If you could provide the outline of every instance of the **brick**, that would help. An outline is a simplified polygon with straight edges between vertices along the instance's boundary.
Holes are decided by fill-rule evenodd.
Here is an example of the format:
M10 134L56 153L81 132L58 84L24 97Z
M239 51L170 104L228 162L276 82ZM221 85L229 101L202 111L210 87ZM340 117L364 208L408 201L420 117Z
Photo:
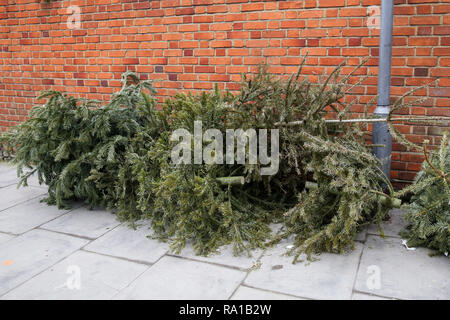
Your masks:
M441 17L439 16L413 16L415 17L411 17L409 21L411 25L439 25L441 22Z
M438 45L439 39L440 38L434 37L411 37L410 39L409 37L408 44L411 46L434 46Z
M342 58L321 58L320 60L320 64L326 66L334 65L338 65L342 63L346 59Z
M428 70L430 69L426 68L415 68L414 71L414 76L428 76Z
M285 48L269 48L264 50L264 55L267 56L282 56L286 55L287 51L287 49Z
M230 31L232 32L227 32L227 38L230 39L247 39L249 38L249 34L248 31Z
M262 11L264 8L264 4L262 3L245 3L247 4L242 4L242 12L253 11Z
M409 59L408 57L407 64L409 66L435 66L437 63L437 59L435 58L422 58L410 57ZM442 60L441 63L442 65Z
M175 11L175 15L193 15L195 12L193 7L186 7L184 8L177 8Z
M367 15L367 9L365 8L343 8L339 9L339 16L342 17L353 17L357 16L366 17Z
M267 30L262 32L262 36L265 38L281 38L285 37L285 31L275 30Z
M285 47L304 47L306 43L307 42L303 39L284 39L286 40L282 40L282 46Z
M347 20L345 19L325 19L321 22L321 26L325 28L328 27L342 27L347 26Z
M280 64L283 65L300 65L302 61L302 58L298 57L283 57L285 58L280 58Z
M233 56L245 56L249 55L249 51L248 49L244 49L230 48L232 49L228 49L228 55Z
M342 54L345 56L368 56L369 54L369 49L367 48L346 48L342 49Z
M281 27L284 28L304 28L305 26L305 21L301 20L286 20L281 22Z
M215 23L211 25L210 30L213 31L227 31L232 30L233 23L223 23L217 24L219 23Z
M227 48L232 46L231 43L231 41L212 41L211 43L211 47L214 48L223 47L227 47Z
M318 0L319 4L319 7L341 7L345 6L345 0Z
M207 12L210 13L222 13L227 12L227 6L225 5L214 5L210 6L207 6Z
M248 30L255 29L260 29L262 30L266 28L267 26L267 22L246 22L243 27Z
M268 40L262 39L260 40L247 40L246 42L246 46L251 48L252 47L267 47L268 45Z

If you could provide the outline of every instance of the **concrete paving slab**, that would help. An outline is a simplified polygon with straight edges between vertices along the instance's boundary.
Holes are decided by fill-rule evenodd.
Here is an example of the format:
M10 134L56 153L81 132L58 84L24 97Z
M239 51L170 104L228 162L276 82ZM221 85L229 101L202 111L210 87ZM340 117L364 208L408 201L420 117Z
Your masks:
M175 300L184 299L228 299L236 288L244 278L246 274L245 272L222 267L200 262L188 260L180 258L165 256L136 279L132 284L117 295L114 299L171 299Z
M4 294L8 291L28 280L46 269L65 257L69 255L87 243L87 240L42 230L33 230L20 236L18 236L0 245L0 295Z
M16 185L10 185L12 186L5 187L0 189L0 215L1 211L13 206L32 199L46 194L46 190L42 188L36 187L31 186L18 189Z
M50 206L40 201L45 197L39 197L9 208L0 212L0 231L16 234L20 234L35 228L49 221L61 216L70 211L71 210L59 210L57 206Z
M354 293L352 297L352 300L392 300L394 299L390 299L373 295L364 294L360 293Z
M382 229L385 236L396 237L400 237L399 233L407 224L402 218L403 212L399 209L393 209L389 212L390 220L382 222ZM379 230L377 225L371 224L368 229L368 234L375 235L379 235Z
M356 276L359 259L363 246L360 242L355 244L355 250L343 255L324 253L317 257L321 260L309 262L305 260L292 265L293 257L283 255L286 251L287 243L283 241L275 247L267 251L261 259L261 268L251 271L245 282L245 284L255 288L259 288L292 295L305 298L322 299L350 299L353 287L353 282Z
M120 224L115 215L103 209L98 209L90 210L85 207L80 207L64 215L41 226L42 229L66 233L73 235L85 237L92 239L97 238Z
M401 239L391 238L382 239L376 236L369 236L364 249L356 282L355 289L360 292L371 293L386 297L391 297L399 299L448 299L450 296L450 259L444 256L428 257L429 250L422 248L418 248L413 251L408 251L401 243Z
M0 233L0 244L1 244L8 241L13 238L15 237L12 235L7 234L3 233Z
M276 293L268 291L256 289L244 286L240 286L233 295L230 300L305 300L300 298L287 295Z
M17 176L17 172L16 167L6 163L0 163L0 188L12 185L17 185L20 179ZM42 187L46 188L46 186L44 185L39 185L39 180L38 182L37 174L35 174L28 178L27 182L29 186Z
M232 245L223 246L219 248L218 252L205 256L196 255L191 243L189 244L176 256L184 257L196 260L219 264L221 265L233 267L245 270L252 268L256 264L258 260L261 256L264 251L260 249L256 249L251 251L251 257L245 251L235 257Z
M11 170L11 169L15 170L15 167L6 162L2 160L0 160L0 173Z
M122 289L124 288L146 270L149 266L119 259L82 251L78 251L60 262L3 296L2 299L40 299L45 300L49 299L53 300L92 299L110 299Z
M358 232L355 238L355 241L364 242L365 242L367 237L368 231L368 227L363 228L360 232Z
M84 248L86 250L122 258L149 263L154 263L159 259L167 252L169 247L167 243L161 242L155 239L150 239L146 236L152 233L145 225L140 226L135 230L131 228L126 223L117 227L94 241Z
M12 185L16 185L19 181L19 178L17 177L16 170L15 168L11 168L10 170L7 170L7 167L2 170L0 170L0 188Z

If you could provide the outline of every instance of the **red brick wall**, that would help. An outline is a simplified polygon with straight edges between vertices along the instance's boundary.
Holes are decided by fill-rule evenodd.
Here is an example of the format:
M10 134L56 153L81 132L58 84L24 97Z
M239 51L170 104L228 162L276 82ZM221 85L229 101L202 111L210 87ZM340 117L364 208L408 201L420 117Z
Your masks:
M272 73L283 74L296 72L302 56L309 52L304 73L316 78L324 72L328 73L347 57L349 66L356 65L365 57L372 57L357 74L368 77L354 92L356 101L352 111L361 112L364 104L376 95L379 29L369 27L369 7L379 5L381 0L315 0L293 1L207 0L168 0L164 1L106 0L53 1L49 3L38 0L0 0L0 129L4 130L24 119L40 90L51 88L90 98L107 100L120 84L120 74L127 70L137 71L142 79L162 79L157 84L160 100L181 90L198 90L211 89L217 82L220 88L237 89L236 81L240 80L240 73L252 73L260 62L272 64ZM404 110L405 114L450 116L450 0L396 0L392 68L392 95L395 96L435 79L439 79L436 86L420 90L414 95L428 98L423 104ZM422 157L416 153L403 151L400 145L394 143L392 178L398 182L411 180L419 168ZM436 143L439 137L440 128L403 125L399 129L413 141L421 142L426 136ZM71 4L81 7L81 29L69 29L66 22L69 16L67 9Z

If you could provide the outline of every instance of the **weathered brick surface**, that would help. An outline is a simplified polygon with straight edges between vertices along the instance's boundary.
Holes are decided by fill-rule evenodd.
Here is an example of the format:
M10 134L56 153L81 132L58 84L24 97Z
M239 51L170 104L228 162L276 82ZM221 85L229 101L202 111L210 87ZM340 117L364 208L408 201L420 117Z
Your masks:
M272 65L271 72L284 75L296 71L303 55L309 53L303 73L316 80L322 73L329 73L346 58L349 66L358 64L366 57L370 57L368 63L351 80L356 82L361 77L367 77L354 91L352 111L364 112L364 105L376 95L379 29L370 27L376 21L371 16L381 0L313 0L291 1L225 0L172 0L154 1L132 0L102 0L54 1L47 3L40 0L0 0L0 129L4 130L25 119L28 109L35 103L38 92L45 89L63 90L79 96L104 100L120 86L120 73L132 69L143 79L159 79L155 82L160 100L184 90L198 91L212 89L216 83L221 88L236 90L240 74L254 72L259 63L266 62ZM450 116L450 3L446 0L396 0L392 69L392 96L399 96L413 88L437 79L436 85L417 91L414 96L427 99L422 103L403 110L402 114ZM394 143L392 178L398 182L412 180L423 158L417 153L403 151L401 146ZM410 140L420 143L425 137L437 144L441 128L404 125L398 127ZM69 29L66 22L70 17L66 9L73 4L81 8L81 29ZM352 68L346 67L343 72L349 72Z

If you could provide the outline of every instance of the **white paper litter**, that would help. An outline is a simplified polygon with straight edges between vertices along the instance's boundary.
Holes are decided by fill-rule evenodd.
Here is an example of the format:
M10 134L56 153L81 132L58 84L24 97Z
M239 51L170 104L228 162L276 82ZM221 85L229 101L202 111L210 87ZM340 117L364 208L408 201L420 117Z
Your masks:
M412 251L417 249L414 247L408 247L407 242L407 240L402 239L402 244L406 249Z
M287 249L291 249L295 246L291 245L286 246Z

